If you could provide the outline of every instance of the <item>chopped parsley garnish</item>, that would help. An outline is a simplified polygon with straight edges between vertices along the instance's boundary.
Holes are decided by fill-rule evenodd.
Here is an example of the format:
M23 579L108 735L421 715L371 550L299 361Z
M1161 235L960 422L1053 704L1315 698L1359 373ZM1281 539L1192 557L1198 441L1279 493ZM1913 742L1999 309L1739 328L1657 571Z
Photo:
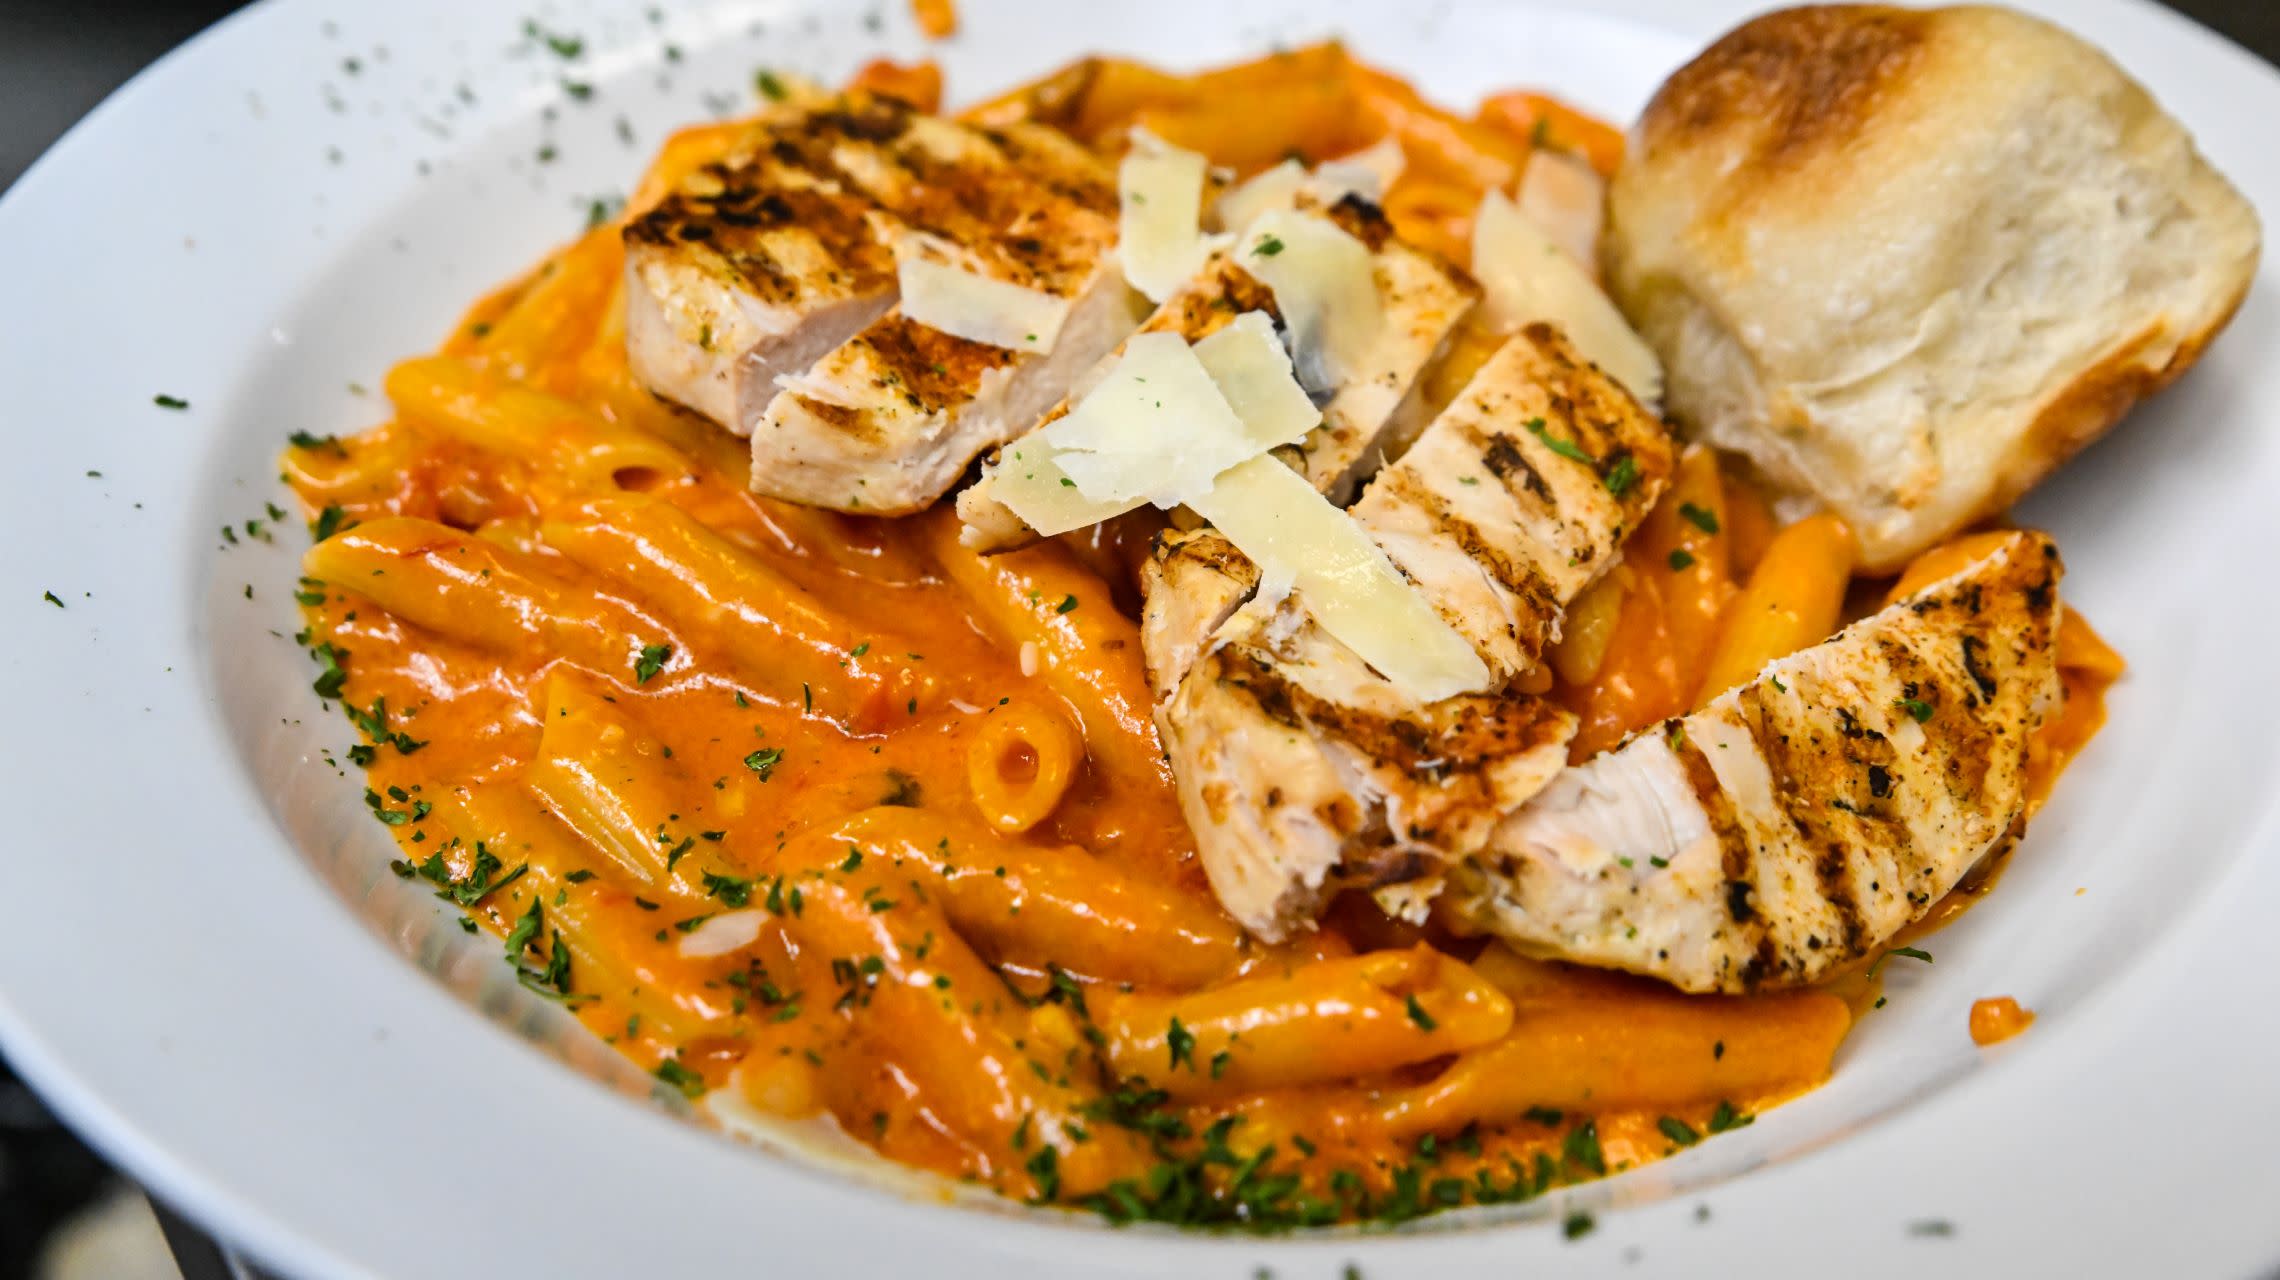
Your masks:
M1195 1070L1194 1050L1195 1036L1182 1025L1175 1015L1170 1021L1166 1039L1169 1055L1169 1069L1177 1070L1184 1061L1191 1071Z
M1528 420L1523 427L1556 455L1589 465L1596 465L1597 460L1574 442L1551 435L1543 418L1539 417Z
M1933 963L1933 956L1924 950L1908 946L1887 949L1867 969L1867 976L1874 977L1887 961L1896 956L1918 960L1928 964Z
M642 647L634 666L636 684L643 684L660 672L672 655L672 647L664 644L649 644Z
M748 905L754 885L753 879L728 876L707 872L702 877L703 888L708 896L718 899L728 906L738 908Z
M342 529L344 512L338 505L328 505L321 510L317 518L311 525L312 540L320 542L326 540Z
M1711 1134L1717 1134L1744 1127L1754 1122L1754 1117L1741 1112L1729 1101L1721 1100L1708 1121L1708 1129Z
M1919 724L1928 722L1935 713L1931 703L1912 697L1898 700L1896 705Z
M676 1058L662 1059L652 1073L661 1081L681 1092L685 1098L693 1100L703 1095L707 1087L702 1077L685 1066Z
M517 920L506 940L506 954L510 962L519 962L523 952L537 940L543 928L543 914L540 900L534 895L525 911Z
M754 79L755 89L761 96L770 101L783 101L788 95L787 88L779 77L771 71L763 69L756 71Z
M1055 613L1064 615L1078 608L1079 604L1078 596L1069 593L1055 608Z
M1683 548L1675 548L1669 554L1667 558L1670 568L1674 571L1683 571L1693 566L1696 562L1696 557L1690 552Z
M1283 251L1285 247L1284 242L1278 237L1271 235L1264 235L1253 245L1253 252L1259 256L1273 256Z
M1666 1115L1658 1119L1657 1128L1675 1144L1680 1147L1691 1147L1700 1141L1700 1135L1691 1126L1676 1118Z
M43 591L43 599L49 603L60 609L65 608L64 602L51 591Z
M1635 458L1630 453L1622 453L1614 462L1605 474L1603 482L1609 492L1618 497L1628 492L1640 479L1640 470Z
M1572 1241L1590 1234L1596 1226L1593 1216L1589 1212L1578 1211L1568 1215L1562 1222L1562 1234L1564 1239Z
M767 781L784 756L783 750L778 748L763 748L749 754L742 760L746 767L757 773L762 781Z
M289 435L289 442L293 447L304 450L317 450L321 449L345 456L347 451L337 436L328 434L321 436L302 430L297 430Z
M1438 1024L1423 1007L1415 994L1411 993L1406 998L1405 1006L1408 1019L1422 1030L1429 1033L1437 1029Z
M189 401L169 394L158 394L153 397L153 403L160 408L177 411L186 410L189 406Z
M1678 509L1680 516L1705 534L1715 535L1720 532L1720 523L1714 511L1690 502L1682 502Z
M1562 1154L1567 1163L1590 1172L1596 1176L1604 1176L1607 1172L1606 1162L1594 1120L1587 1120L1568 1133L1563 1141Z

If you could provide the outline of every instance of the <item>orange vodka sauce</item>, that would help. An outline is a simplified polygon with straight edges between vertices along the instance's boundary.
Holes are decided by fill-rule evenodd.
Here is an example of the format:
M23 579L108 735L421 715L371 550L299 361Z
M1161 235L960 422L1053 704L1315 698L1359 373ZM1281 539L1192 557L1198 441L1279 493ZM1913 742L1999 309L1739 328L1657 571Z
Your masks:
M1974 1042L1983 1047L1999 1043L2020 1034L2035 1021L2035 1013L2021 1006L2013 997L2004 996L1979 999L1972 1005L1969 1016L1969 1029Z
M1644 980L1567 968L1385 917L1363 898L1340 899L1320 930L1275 947L1242 938L1205 884L1149 712L1130 579L1155 518L987 559L960 548L950 513L870 520L786 505L747 493L744 443L641 390L624 363L623 251L614 225L599 227L472 308L434 357L405 362L388 379L396 419L350 439L297 439L284 464L320 535L302 592L321 695L348 709L373 811L399 844L398 873L434 885L495 935L525 982L691 1099L726 1090L777 1116L825 1120L888 1157L1040 1201L1083 1204L1114 1217L1276 1228L1517 1199L1671 1154L1821 1082L1853 1015L1831 992L1691 998ZM1447 124L1398 82L1362 68L1352 89L1412 147L1445 146L1468 161L1416 170L1455 228L1481 194L1450 174L1502 173L1547 136L1589 138L1604 168L1620 138L1544 98L1509 94L1478 120ZM1699 575L1620 609L1619 666L1660 673L1653 698L1596 697L1603 733L1682 704L1706 654L1648 651L1652 643L1709 644L1727 591ZM1122 64L1100 68L1092 107L1208 124L1192 97ZM641 190L651 195L735 144L736 126L710 124L675 135ZM1754 556L1665 518L1654 560L1685 551L1738 578ZM2044 749L2051 775L2095 731L2097 683L2088 683ZM1353 65L1329 46L1261 65L1262 85L1302 69Z

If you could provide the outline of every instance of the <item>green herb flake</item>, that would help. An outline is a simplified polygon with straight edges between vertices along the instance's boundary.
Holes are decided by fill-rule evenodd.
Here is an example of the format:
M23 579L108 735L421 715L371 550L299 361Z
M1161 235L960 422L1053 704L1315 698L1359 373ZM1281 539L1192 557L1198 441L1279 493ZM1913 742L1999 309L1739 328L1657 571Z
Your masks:
M685 1066L677 1058L668 1058L661 1061L653 1072L656 1078L681 1092L684 1097L693 1100L703 1095L707 1087L702 1077Z
M1543 418L1537 416L1523 424L1524 428L1548 449L1558 456L1589 465L1596 465L1597 460L1574 442L1551 435Z

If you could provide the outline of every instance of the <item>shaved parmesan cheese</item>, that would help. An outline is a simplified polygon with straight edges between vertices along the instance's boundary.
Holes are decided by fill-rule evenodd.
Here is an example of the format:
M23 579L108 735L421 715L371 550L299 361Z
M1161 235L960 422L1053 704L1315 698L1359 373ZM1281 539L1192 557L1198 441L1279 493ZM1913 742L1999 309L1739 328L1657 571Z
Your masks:
M1376 285L1372 255L1366 245L1325 218L1291 209L1270 210L1251 221L1241 235L1237 251L1239 265L1270 288L1286 328L1301 383L1313 391L1326 393L1338 387L1358 367L1383 324L1383 309Z
M1161 303L1201 267L1209 247L1200 227L1207 161L1204 156L1141 135L1119 168L1120 209L1118 250L1127 282L1153 302Z
M1656 405L1662 396L1663 370L1655 353L1631 328L1611 301L1558 245L1500 193L1492 191L1482 201L1476 219L1473 247L1473 272L1484 288L1484 314L1495 327L1508 332L1530 323L1547 322L1557 326L1577 349L1646 405Z
M1231 323L1193 345L1192 351L1243 426L1238 455L1227 458L1227 466L1281 445L1299 443L1321 420L1321 414L1294 375L1291 360L1266 313L1254 311L1241 314Z
M1295 208L1303 192L1327 208L1351 194L1378 205L1404 170L1407 160L1397 140L1389 137L1365 149L1323 163L1311 173L1299 160L1285 160L1227 191L1217 202L1213 213L1220 227L1230 230L1244 229L1266 212Z
M1083 401L1036 434L1057 451L1058 464L1085 498L1102 504L1154 499L1164 506L1177 505L1231 463L1224 456L1224 444L1242 436L1242 424L1185 340L1174 332L1151 332L1133 336L1116 365Z
M1604 219L1605 183L1587 163L1566 154L1541 147L1531 153L1519 183L1517 209L1559 246L1596 281L1598 243Z
M1359 196L1373 204L1381 204L1386 193L1400 177L1406 166L1406 158L1399 141L1390 135L1368 148L1324 162L1316 169L1311 186L1325 205L1333 205L1349 194Z
M1307 169L1297 160L1284 160L1227 191L1216 203L1214 215L1220 228L1239 231L1270 210L1291 208L1307 181Z
M1271 457L1256 457L1227 471L1190 505L1260 567L1263 581L1294 585L1313 620L1420 704L1488 688L1490 671L1470 645L1431 608L1360 525L1316 491L1304 477Z
M703 958L727 954L748 947L757 940L767 913L759 910L745 910L719 914L705 920L682 936L678 944L678 951L684 958Z
M991 495L1031 527L1048 536L1097 523L1149 502L1170 508L1205 490L1220 471L1278 446L1298 442L1320 421L1320 414L1298 383L1268 315L1250 311L1190 348L1176 333L1135 335L1097 384L1068 414L1007 449L991 475Z
M1051 352L1068 311L1068 299L982 274L952 262L948 253L923 237L913 235L900 238L895 246L902 313L918 323L962 339L1013 350L1040 353Z

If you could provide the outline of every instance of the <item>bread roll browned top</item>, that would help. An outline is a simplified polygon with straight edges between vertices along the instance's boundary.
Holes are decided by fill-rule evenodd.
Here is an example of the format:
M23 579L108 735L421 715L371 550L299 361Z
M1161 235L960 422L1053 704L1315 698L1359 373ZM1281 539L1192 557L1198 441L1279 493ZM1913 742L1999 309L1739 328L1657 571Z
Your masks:
M2196 151L2188 134L2106 55L2058 27L2004 8L1835 5L1777 10L1735 29L1670 78L1650 103L1611 191L1603 259L1611 292L1668 365L1668 409L1687 431L1748 455L1778 488L1829 506L1855 526L1868 567L1884 569L2006 505L2146 396L2183 372L2239 305L2259 260L2260 230L2255 211Z

